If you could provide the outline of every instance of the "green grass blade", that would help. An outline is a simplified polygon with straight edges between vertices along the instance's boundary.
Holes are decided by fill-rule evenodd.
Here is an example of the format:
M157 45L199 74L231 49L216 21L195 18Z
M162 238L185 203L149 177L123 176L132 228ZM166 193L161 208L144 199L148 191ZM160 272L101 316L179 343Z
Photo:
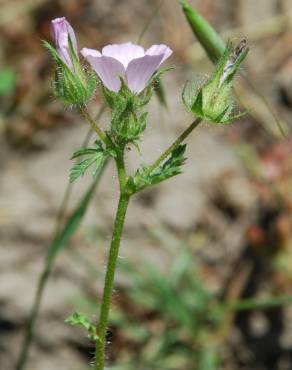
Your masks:
M288 305L292 304L292 295L283 295L283 296L258 299L254 298L240 300L232 302L230 302L226 304L227 308L233 310L237 311L254 310L268 309L270 308Z
M36 294L34 300L28 320L26 324L25 333L19 356L15 368L17 370L23 370L26 364L28 353L33 337L35 323L39 312L41 300L55 260L56 256L67 246L70 239L79 226L84 216L94 194L99 181L106 166L107 161L105 161L102 169L99 174L95 179L93 183L82 198L77 206L62 229L58 232L48 250L48 252L45 265L38 281Z
M25 326L24 336L19 355L16 364L16 370L23 370L25 367L31 343L32 344L34 327L39 311L44 291L52 269L54 260L58 252L64 248L80 224L90 202L90 198L94 193L94 189L91 187L97 186L108 161L106 161L92 185L84 196L67 222L63 225L63 219L67 209L72 189L72 184L68 183L61 205L56 218L56 226L53 240L49 248L45 264L43 269L37 282L37 287L36 292L29 316ZM87 134L80 147L86 147L90 141L93 131L91 128ZM105 105L102 105L98 112L95 120L99 121L105 110ZM72 227L75 222L75 229ZM48 258L51 253L51 260Z
M162 5L163 0L158 3L158 4L154 9L153 13L150 15L149 19L147 19L139 35L137 40L137 44L140 44L143 38L146 33L150 28L151 24L153 20L157 15Z
M97 178L90 187L82 198L80 202L74 211L69 218L65 225L63 229L55 238L50 246L47 257L47 264L51 266L55 258L60 251L65 248L69 241L72 236L78 228L82 220L90 202L94 194L95 190L99 177Z

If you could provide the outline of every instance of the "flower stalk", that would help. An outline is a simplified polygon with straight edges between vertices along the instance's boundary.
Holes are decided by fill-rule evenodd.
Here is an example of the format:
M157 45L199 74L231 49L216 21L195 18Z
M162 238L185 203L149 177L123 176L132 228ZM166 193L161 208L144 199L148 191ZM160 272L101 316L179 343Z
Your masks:
M168 158L168 157L177 147L185 141L185 140L196 127L202 122L202 118L196 118L187 128L161 155L153 164L149 167L147 172L150 174L153 171L164 161Z
M95 131L99 138L100 138L106 145L108 141L106 136L105 134L95 121L90 115L87 110L86 107L82 106L80 108L80 112L81 114L84 118L90 125L93 131Z

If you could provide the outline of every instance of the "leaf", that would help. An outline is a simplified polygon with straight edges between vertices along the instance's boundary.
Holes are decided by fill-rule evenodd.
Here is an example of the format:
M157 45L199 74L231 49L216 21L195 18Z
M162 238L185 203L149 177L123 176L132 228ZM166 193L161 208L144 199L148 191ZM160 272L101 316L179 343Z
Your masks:
M74 312L74 313L69 316L69 317L65 319L65 323L76 326L81 326L87 329L88 330L91 324L90 320L83 314L78 312Z
M87 155L94 154L96 153L96 149L92 148L82 148L73 153L73 157L72 155L71 159L75 159L81 156Z
M91 165L95 164L96 168L97 167L102 164L103 155L100 153L99 153L91 156L91 157L84 160L74 165L70 170L70 181L71 183L81 176L83 176L86 171Z
M163 165L159 167L149 175L149 178L151 185L156 184L169 178L179 174L182 172L181 166L184 164L185 159L184 155L186 147L186 144L184 144L179 146L171 153L170 157Z
M72 236L79 226L81 222L89 204L94 194L95 188L98 182L98 177L94 182L89 188L85 194L81 199L78 205L74 211L69 218L61 232L56 236L49 248L46 265L50 268L56 255L64 248L69 241Z
M88 156L88 157L73 165L73 166L70 170L69 178L71 183L73 182L78 178L84 175L87 169L92 166L93 168L92 173L94 177L98 174L105 160L109 156L114 156L114 152L110 149L108 150L103 148L101 141L95 141L95 148L82 148L77 151L73 154L72 159L78 158L84 156Z
M185 159L184 154L186 148L186 144L183 144L174 149L167 160L160 166L151 172L149 174L149 167L145 167L137 170L137 171L133 177L129 177L127 185L130 191L134 193L139 191L148 186L154 185L159 183L169 178L177 175L181 173L182 171L181 167L184 163Z
M99 340L99 336L97 334L97 329L95 325L82 313L78 312L74 312L74 313L70 315L66 320L65 318L65 323L67 323L74 326L80 326L84 328L88 331L90 339L95 341Z

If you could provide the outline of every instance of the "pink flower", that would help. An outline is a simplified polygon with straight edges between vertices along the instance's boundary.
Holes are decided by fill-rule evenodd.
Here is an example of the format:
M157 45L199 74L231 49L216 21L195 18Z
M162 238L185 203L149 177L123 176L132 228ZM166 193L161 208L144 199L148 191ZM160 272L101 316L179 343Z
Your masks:
M132 92L139 93L147 86L149 80L153 74L166 59L172 54L172 50L167 46L162 44L158 45L153 45L145 51L143 47L134 44L128 43L108 45L103 48L101 53L97 50L85 48L81 49L81 54L85 57L97 74L105 86L111 91L118 92L121 87L120 77L122 77L129 88Z
M55 43L56 49L59 55L66 65L72 70L73 68L73 64L70 52L69 43L69 39L68 41L69 35L72 42L72 45L76 55L76 57L78 53L77 48L77 43L74 31L73 29L65 17L57 18L51 21L51 26L53 38Z

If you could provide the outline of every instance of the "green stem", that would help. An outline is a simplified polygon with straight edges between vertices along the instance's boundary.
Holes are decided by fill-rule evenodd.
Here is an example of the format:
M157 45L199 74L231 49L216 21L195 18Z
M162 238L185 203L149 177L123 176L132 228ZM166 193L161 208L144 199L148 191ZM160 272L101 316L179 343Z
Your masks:
M98 328L98 332L99 338L96 343L96 357L95 370L104 370L105 358L106 336L106 332L111 302L112 293L113 289L116 266L119 252L119 249L126 213L130 197L128 194L121 193L120 195L115 221L108 260L106 273L104 287L103 296L101 306Z
M125 145L121 145L117 151L116 163L120 187L120 194L114 225L112 237L108 259L101 306L98 327L98 334L99 338L96 343L96 349L95 356L96 354L95 370L104 370L106 342L106 332L109 315L116 268L120 244L126 213L130 198L130 194L125 192L125 186L127 182L127 177L124 159L124 155Z
M106 144L108 144L108 140L104 132L100 128L95 121L90 115L85 107L80 107L80 112L86 121L90 124L91 128L95 131L102 141ZM104 105L103 108L104 110Z
M120 192L122 193L127 181L127 177L126 172L124 158L124 147L123 147L119 150L117 150L117 154L116 163L117 167L118 175L120 186Z
M148 169L146 173L146 175L150 174L152 172L174 151L187 137L201 122L203 120L200 118L196 118L184 132L179 136L175 142L166 149L162 154Z

